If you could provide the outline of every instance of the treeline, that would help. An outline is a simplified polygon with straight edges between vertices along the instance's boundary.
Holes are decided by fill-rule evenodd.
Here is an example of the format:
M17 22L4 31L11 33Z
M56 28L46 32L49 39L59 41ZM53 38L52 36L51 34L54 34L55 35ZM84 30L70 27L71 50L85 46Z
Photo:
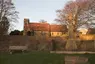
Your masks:
M23 29L22 31L16 30L12 31L11 31L9 35L23 35ZM27 34L29 36L34 36L34 31L28 31Z
M23 35L23 31L15 30L13 31L11 31L9 35Z

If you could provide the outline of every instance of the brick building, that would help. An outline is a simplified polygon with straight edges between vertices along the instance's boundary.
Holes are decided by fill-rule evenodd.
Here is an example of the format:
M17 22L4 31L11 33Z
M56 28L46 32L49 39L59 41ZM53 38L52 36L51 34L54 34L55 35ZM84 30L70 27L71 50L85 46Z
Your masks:
M29 19L26 19L25 17L24 22L24 35L27 35L28 31L29 32L33 35L41 35L45 36L43 35L48 36L62 36L62 34L66 33L67 29L66 25L57 25L53 24L55 25L50 25L49 23L45 22L34 23L30 23Z

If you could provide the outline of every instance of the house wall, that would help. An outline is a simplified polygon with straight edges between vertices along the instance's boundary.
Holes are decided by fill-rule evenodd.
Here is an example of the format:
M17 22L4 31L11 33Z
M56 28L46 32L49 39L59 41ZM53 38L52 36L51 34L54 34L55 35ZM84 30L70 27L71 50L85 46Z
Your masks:
M53 42L52 39L56 41L58 44L57 43L58 47L62 47L63 50L63 47L65 51L65 48L66 40L63 39L63 37L56 37L58 38L52 37L47 37L49 38L41 37L37 37L37 38L34 36L20 36L14 35L16 36L2 36L3 39L0 39L0 52L3 51L8 51L9 50L9 46L28 46L28 50L31 51L40 49L40 47L44 46L45 43L47 45L45 49L48 48L46 49L51 48L49 50L53 49L52 48L52 44L51 43ZM77 42L78 48L78 50L82 50L85 51L85 50L89 51L93 50L91 51L95 51L95 40L78 40L81 42ZM5 40L5 37L9 38ZM58 50L60 50L59 48Z
M95 35L90 35L92 34L86 35L80 34L79 36L81 40L95 40Z
M38 35L39 36L39 35L46 35L46 36L62 36L63 31L66 32L65 29L68 29L66 28L66 25L64 25L64 27L60 25L51 25L49 23L31 23L29 22L29 19L26 18L24 19L24 32L23 32L23 35L27 35L27 33L29 31L32 32L32 30L35 32L35 35ZM63 30L64 29L64 30Z
M51 36L54 36L52 37L57 36L62 36L62 32L51 32Z
M35 32L34 35L37 36L49 36L49 31L33 31Z

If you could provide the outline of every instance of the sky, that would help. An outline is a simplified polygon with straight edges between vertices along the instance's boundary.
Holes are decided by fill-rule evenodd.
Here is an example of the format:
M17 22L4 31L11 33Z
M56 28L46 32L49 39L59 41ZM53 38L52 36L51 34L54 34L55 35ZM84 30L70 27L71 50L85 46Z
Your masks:
M18 17L19 15L18 23L15 24L15 28L13 29L22 30L23 30L23 22L24 18L29 18L30 22L38 22L43 19L44 20L48 22L49 23L55 23L55 21L53 21L57 18L56 11L56 10L64 8L64 5L70 0L13 0L11 1L15 4L16 10L19 12Z

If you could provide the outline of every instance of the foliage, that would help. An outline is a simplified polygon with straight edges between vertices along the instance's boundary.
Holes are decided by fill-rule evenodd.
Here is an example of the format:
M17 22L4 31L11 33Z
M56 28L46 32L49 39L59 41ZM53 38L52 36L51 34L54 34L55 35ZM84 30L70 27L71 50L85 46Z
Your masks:
M5 34L5 30L7 34L9 27L11 27L13 22L17 22L17 18L18 18L18 12L15 10L15 7L14 4L11 2L11 0L0 0L0 28L3 27L2 29L0 29L0 31L2 31L2 35L4 35ZM6 24L4 24L2 25L2 23L4 23L5 22ZM3 27L3 26L7 26L7 27ZM6 19L3 19L3 18L6 18ZM5 21L6 21L6 22ZM3 29L4 29L4 30ZM6 29L6 30L5 29ZM4 33L4 34L3 34Z
M22 33L18 30L13 30L15 31L11 31L10 35L20 35Z
M58 15L58 19L55 19L58 21L62 24L66 24L68 28L68 40L66 46L67 51L68 49L73 50L77 50L77 48L76 41L75 41L77 37L75 34L76 32L77 34L77 29L81 27L82 26L90 27L91 23L92 25L93 20L95 20L95 0L78 0L74 1L70 1L66 4L64 8L60 10L57 10Z
M23 31L24 30L20 31L20 35L23 35Z

